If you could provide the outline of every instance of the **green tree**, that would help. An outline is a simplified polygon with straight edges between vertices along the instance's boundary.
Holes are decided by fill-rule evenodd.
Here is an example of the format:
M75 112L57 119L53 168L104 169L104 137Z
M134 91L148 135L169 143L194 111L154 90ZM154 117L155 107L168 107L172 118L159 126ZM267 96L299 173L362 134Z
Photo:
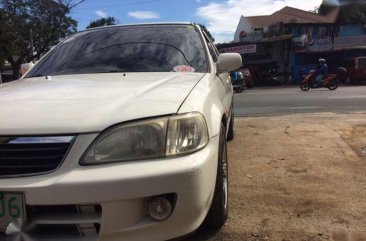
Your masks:
M322 4L319 9L319 13L323 15L326 15L337 8L339 11L337 19L338 24L339 23L347 24L354 23L360 23L365 24L366 22L366 3L363 1L348 1L342 0L344 1L340 1L340 5L338 6L330 6L326 4Z
M4 62L5 62L3 57L0 55L0 85L2 82L2 75L1 75L3 71L4 67Z
M85 0L61 0L0 0L0 56L3 56L12 66L14 79L19 78L19 70L22 63L30 62L40 58L44 54L53 46L69 35L77 31L77 21L68 16L72 8L85 1Z
M2 71L4 66L5 60L0 54L0 74Z
M310 10L309 11L316 14L319 14L319 7L314 7L314 9Z
M92 28L104 26L116 25L118 21L113 17L109 17L107 18L103 18L90 22L90 24L86 27L87 29Z
M342 12L343 16L347 19L347 15L348 17L348 22L355 23L366 23L366 4L364 3L354 3L350 5L345 9Z
M212 42L215 42L215 40L211 33L210 32L206 27L205 25L201 24L196 24L200 26L202 30L206 33L207 37L211 39Z

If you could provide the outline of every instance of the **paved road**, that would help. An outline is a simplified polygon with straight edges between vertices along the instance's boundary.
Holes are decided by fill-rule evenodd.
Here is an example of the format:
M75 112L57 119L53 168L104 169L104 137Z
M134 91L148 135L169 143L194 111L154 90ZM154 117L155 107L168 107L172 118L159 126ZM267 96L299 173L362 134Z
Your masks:
M330 91L324 88L320 89L311 89L310 91L306 92L301 91L298 87L280 88L265 88L249 89L239 94L235 94L234 101L235 112L236 116L276 116L289 114L327 112L339 113L362 112L366 112L366 86L344 86L334 91Z

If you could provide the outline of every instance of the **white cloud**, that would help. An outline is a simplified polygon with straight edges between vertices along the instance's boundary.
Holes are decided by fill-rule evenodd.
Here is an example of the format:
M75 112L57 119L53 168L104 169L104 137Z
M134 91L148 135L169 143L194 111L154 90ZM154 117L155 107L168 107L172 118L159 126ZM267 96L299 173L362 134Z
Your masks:
M97 10L95 13L98 17L103 18L107 18L108 17L108 13L101 10Z
M246 0L226 0L220 3L212 2L205 6L198 8L196 14L206 22L209 30L215 38L217 43L222 42L228 42L233 40L235 30L242 15L247 16L264 15L268 15L286 6L289 6L305 10L312 10L316 7L320 6L322 0Z
M138 19L159 19L160 17L161 16L157 13L150 11L136 11L134 12L128 12L128 16Z
M214 38L215 38L215 43L223 43L230 42L232 41L234 37L234 33L222 34L215 34L211 32L212 33Z

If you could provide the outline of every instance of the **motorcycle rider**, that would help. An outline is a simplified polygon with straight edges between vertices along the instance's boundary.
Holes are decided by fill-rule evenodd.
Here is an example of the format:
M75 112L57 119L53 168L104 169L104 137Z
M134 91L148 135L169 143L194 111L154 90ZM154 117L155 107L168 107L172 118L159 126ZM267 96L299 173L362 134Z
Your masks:
M327 75L328 73L328 68L326 62L327 61L323 58L320 58L319 61L319 67L317 71L317 76L315 80L318 85L323 85L323 81Z
M235 92L240 93L243 91L244 91L245 87L244 78L242 72L236 71L232 72L231 71L230 76L232 81L233 89Z
M234 81L235 81L240 78L240 76L238 72L236 71L234 71L230 73L231 80Z

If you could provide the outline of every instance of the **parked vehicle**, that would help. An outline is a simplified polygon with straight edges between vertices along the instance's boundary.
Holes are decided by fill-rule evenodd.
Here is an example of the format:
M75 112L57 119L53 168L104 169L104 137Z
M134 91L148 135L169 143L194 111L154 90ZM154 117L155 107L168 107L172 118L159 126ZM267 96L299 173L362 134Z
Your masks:
M13 71L9 69L4 70L2 73L0 73L2 80L3 83L12 81L14 80L13 77Z
M248 88L253 88L254 86L253 79L253 75L250 71L249 69L245 69L243 70L244 80L245 86Z
M240 93L244 91L245 90L245 86L244 77L242 73L238 71L235 71L230 74L232 82L233 88L233 89L236 93Z
M274 86L279 85L281 85L281 81L278 79L277 74L278 74L276 69L275 68L271 68L263 72L263 83L266 85Z
M301 90L306 91L307 91L311 88L327 88L330 90L334 90L338 88L338 79L336 74L333 74L327 75L322 84L316 83L315 79L317 74L318 73L314 70L310 70L309 74L305 75L300 85Z
M198 25L169 23L163 24L123 25L90 29L76 34L68 38L53 49L19 80L0 87L0 101L2 105L0 123L0 193L2 205L0 220L0 236L10 237L16 229L21 234L26 231L32 240L120 240L167 240L190 233L202 224L219 229L228 218L228 167L226 141L234 138L233 92L228 72L240 67L242 63L240 55L234 53L220 54ZM23 230L24 223L30 224Z
M345 60L343 65L341 66L347 68L347 76L345 80L345 83L350 84L365 82L366 82L366 57L356 57L358 58L354 58Z

